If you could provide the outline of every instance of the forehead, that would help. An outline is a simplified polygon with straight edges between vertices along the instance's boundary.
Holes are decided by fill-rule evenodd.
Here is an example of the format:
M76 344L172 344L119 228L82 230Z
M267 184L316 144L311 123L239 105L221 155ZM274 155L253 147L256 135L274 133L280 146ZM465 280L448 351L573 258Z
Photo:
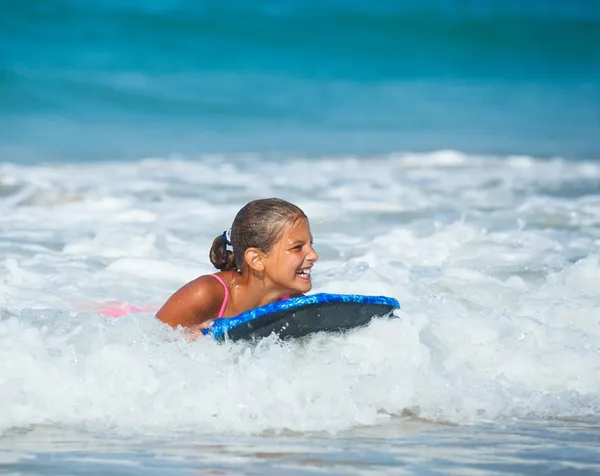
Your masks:
M310 239L311 234L308 220L305 218L301 218L296 220L293 224L285 229L281 239L284 241L290 241Z

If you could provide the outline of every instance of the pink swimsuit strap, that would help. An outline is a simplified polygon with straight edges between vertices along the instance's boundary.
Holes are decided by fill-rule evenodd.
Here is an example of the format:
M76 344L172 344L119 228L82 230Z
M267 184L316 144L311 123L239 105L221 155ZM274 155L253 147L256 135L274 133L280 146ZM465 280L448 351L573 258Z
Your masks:
M226 309L228 303L229 295L229 291L227 286L223 279L219 276L215 274L210 275L212 276L220 282L223 286L225 291L225 295L221 308L217 317L222 318Z
M225 295L221 308L217 317L222 318L227 306L229 297L229 291L227 286L223 279L219 276L215 274L210 274L221 283L225 291ZM292 297L288 295L282 297L282 300L286 300L291 298Z

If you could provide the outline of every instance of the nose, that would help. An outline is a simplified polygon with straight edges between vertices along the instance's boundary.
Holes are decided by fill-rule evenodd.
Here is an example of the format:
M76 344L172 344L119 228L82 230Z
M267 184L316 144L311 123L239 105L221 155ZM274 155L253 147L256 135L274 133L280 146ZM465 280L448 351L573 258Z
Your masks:
M307 256L307 260L312 262L316 262L319 258L318 254L317 254L312 245L311 245Z

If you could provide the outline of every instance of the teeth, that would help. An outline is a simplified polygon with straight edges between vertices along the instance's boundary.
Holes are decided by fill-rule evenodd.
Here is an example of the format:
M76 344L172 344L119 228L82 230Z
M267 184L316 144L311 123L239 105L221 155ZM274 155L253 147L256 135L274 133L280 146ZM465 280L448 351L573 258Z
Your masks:
M310 268L305 270L301 270L296 273L300 275L310 276L311 272Z

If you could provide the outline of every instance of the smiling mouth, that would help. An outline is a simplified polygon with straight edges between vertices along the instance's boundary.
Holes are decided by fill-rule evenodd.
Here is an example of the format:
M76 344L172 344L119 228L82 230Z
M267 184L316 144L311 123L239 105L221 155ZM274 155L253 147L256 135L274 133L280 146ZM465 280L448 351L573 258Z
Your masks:
M303 279L310 279L311 277L311 269L309 268L304 268L306 269L301 269L296 272L296 276L297 275Z

